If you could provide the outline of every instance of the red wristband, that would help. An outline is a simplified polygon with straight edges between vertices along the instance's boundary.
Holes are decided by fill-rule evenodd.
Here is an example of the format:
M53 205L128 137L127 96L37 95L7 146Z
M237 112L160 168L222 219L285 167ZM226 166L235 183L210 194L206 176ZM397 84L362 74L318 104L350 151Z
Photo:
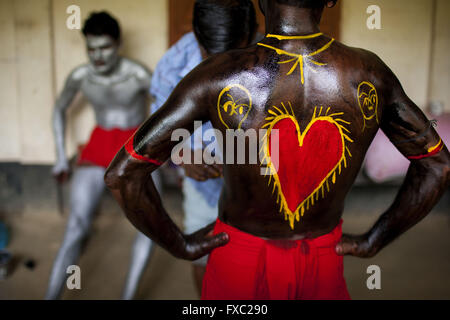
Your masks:
M133 134L128 141L127 141L125 145L125 149L131 157L135 158L135 159L143 161L159 166L161 166L163 163L157 160L151 159L141 155L137 154L135 150L134 149L133 143L135 134Z

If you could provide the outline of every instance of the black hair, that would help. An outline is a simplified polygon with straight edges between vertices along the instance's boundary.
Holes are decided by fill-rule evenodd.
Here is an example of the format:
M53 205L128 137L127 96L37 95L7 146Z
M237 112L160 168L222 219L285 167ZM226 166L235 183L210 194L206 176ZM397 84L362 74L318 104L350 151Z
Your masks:
M121 34L120 26L117 20L111 16L108 12L104 11L100 12L95 12L91 13L89 17L85 22L82 31L85 37L89 34L92 35L107 35L111 36L114 40L119 41Z
M248 39L248 45L252 40L257 28L255 9L251 0L196 0L194 5L193 22L193 29L198 41L207 52L209 54L213 54L223 52L237 47L243 40Z

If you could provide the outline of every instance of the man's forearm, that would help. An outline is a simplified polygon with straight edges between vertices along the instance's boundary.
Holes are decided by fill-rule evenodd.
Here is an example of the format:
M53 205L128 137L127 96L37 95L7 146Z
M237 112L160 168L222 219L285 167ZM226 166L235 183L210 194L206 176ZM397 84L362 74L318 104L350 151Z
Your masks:
M53 129L55 141L56 151L57 160L63 162L67 160L65 150L65 115L64 111L60 108L56 107L53 116Z
M162 205L159 194L154 184L149 170L141 170L138 163L137 166L130 165L124 172L109 169L105 176L105 182L122 208L130 222L139 230L175 256L182 258L188 258L182 254L185 244L183 234L177 226L172 221Z
M441 197L449 185L449 166L447 154L439 160L414 161L411 163L405 179L394 202L391 206L377 221L370 231L366 234L368 245L369 255L371 256L375 254L397 237L416 224L428 214Z

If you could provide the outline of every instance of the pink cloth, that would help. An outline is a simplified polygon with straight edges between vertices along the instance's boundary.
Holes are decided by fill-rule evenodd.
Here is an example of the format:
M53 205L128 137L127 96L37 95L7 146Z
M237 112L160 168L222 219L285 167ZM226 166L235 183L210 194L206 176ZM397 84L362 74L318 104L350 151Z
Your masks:
M366 155L364 167L365 171L371 180L375 182L380 183L405 176L409 165L409 160L404 157L395 147L381 130L379 130ZM438 117L434 117L437 121L437 125L436 129L445 145L447 145L450 141L450 114L444 114Z

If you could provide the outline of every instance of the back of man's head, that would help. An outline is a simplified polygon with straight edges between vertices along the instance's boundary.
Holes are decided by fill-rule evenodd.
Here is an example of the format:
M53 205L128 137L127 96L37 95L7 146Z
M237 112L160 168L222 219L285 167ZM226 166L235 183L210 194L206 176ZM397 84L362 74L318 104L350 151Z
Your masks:
M322 8L329 2L333 0L275 0L276 3L293 6L301 8Z
M237 48L242 42L246 41L246 45L250 44L256 31L257 26L255 10L251 0L197 0L194 5L193 24L194 32L199 42L208 54L214 54Z
M89 17L85 22L82 31L85 36L90 35L94 35L98 36L103 35L107 35L111 36L114 40L118 41L120 38L121 32L119 24L116 19L112 17L109 13L103 11L101 12L95 12L91 13Z

